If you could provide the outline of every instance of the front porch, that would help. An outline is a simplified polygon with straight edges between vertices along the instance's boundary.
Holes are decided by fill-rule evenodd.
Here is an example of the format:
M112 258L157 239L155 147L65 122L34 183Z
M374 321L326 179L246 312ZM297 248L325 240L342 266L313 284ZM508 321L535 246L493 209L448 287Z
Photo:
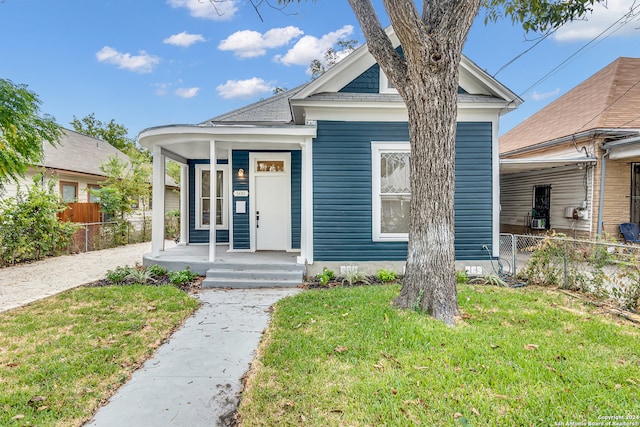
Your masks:
M209 259L209 245L180 245L161 251L156 255L150 253L143 255L143 265L148 266L157 264L173 271L178 271L188 268L193 272L206 277L201 285L205 288L244 288L267 287L295 287L302 283L305 272L305 266L297 263L298 252L270 251L244 252L230 251L228 245L217 245L213 263Z

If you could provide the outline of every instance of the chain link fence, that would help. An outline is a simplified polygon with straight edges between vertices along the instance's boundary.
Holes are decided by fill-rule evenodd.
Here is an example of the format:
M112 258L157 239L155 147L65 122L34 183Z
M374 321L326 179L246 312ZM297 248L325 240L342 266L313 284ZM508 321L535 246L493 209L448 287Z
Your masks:
M640 246L600 241L596 242L572 239L552 235L546 236L500 234L500 255L498 262L502 274L526 281L531 284L556 286L566 289L577 290L613 300L628 309L637 310L640 305Z
M128 244L145 242L151 240L151 219L141 219L130 221L119 221L96 223L81 223L77 224L79 228L72 237L67 253L78 253L111 248Z

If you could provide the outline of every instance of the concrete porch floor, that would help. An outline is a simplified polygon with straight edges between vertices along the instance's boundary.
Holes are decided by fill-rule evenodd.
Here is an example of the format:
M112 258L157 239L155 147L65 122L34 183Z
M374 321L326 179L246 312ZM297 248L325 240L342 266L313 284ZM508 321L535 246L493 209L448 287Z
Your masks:
M289 265L294 266L298 265L296 259L300 252L268 251L244 252L229 252L229 245L220 245L216 246L216 254L214 263L209 262L208 258L209 254L209 249L208 245L179 245L162 250L159 256L155 257L148 253L143 256L143 265L148 266L156 264L163 266L171 270L178 271L189 267L192 272L201 275L205 275L208 270L214 267L227 264L232 265L243 264L255 266L258 265Z

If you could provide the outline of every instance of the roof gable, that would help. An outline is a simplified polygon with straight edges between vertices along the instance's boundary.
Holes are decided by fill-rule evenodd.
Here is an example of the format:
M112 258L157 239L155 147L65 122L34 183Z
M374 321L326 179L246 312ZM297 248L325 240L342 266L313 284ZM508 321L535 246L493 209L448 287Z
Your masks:
M295 102L300 100L346 102L373 102L396 103L403 107L404 102L399 95L391 93L379 94L380 68L365 44L355 50L316 79L289 90L213 118L200 123L205 126L218 125L250 124L263 125L305 123L304 107ZM485 72L468 58L463 56L460 63L459 102L473 103L477 106L484 103L494 108L501 102L511 108L517 107L522 101L518 96ZM395 47L399 49L399 41L391 26L386 31ZM327 97L327 94L337 94L333 97ZM354 98L347 94L357 94Z
M597 129L631 129L640 128L640 58L632 58L620 57L506 133L500 140L500 152L504 153L587 131Z
M336 64L297 93L292 99L302 99L319 93L344 91L345 87L359 83L355 82L364 74L372 75L379 72L379 67L373 57L368 50L367 44L363 44L341 61ZM519 105L522 101L518 96L479 67L468 58L462 54L460 65L459 87L468 94L492 96ZM386 31L394 47L399 48L400 42L393 29L390 25ZM366 92L370 92L374 88L370 87Z

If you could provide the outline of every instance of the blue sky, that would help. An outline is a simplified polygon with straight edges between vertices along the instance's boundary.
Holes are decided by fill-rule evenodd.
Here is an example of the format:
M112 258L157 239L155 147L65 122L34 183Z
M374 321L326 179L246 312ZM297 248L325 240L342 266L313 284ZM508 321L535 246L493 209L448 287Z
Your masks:
M114 119L128 128L132 137L145 128L159 125L197 123L271 95L275 87L292 88L310 79L307 69L311 59L319 57L339 40L355 39L362 43L364 38L347 1L326 0L297 2L281 11L272 8L263 0L258 15L248 0L216 1L217 9L207 0L0 0L0 77L27 85L43 100L42 111L53 115L60 124L67 127L74 116L81 118L91 113L104 122ZM640 22L635 17L624 25L614 25L599 38L593 39L632 9L640 10L633 0L608 0L607 8L600 7L586 20L569 24L542 42L495 77L526 101L519 109L504 116L500 125L503 133L620 56L640 56ZM482 11L469 36L463 53L492 75L509 61L535 44L538 37L506 22L484 24ZM543 82L524 92L573 54L571 59Z

